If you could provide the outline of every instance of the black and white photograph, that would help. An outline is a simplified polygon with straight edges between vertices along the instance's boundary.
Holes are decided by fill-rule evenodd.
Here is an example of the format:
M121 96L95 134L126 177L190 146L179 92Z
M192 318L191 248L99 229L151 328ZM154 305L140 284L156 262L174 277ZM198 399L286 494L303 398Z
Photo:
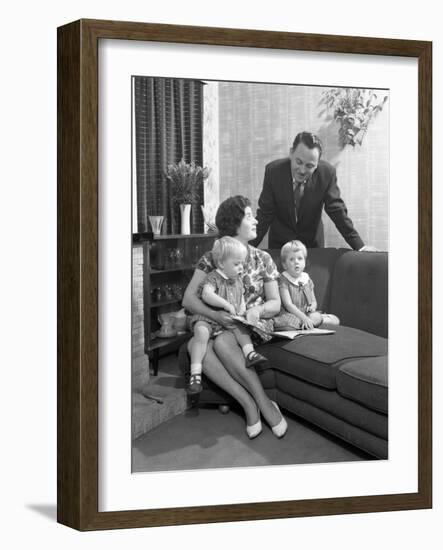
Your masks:
M7 382L2 396L3 440L2 486L5 548L28 548L43 540L46 549L152 547L189 549L209 543L211 550L242 547L269 550L284 541L295 547L348 550L439 548L443 513L439 468L443 458L441 340L442 192L442 149L441 105L443 40L435 3L425 0L419 6L319 0L315 3L231 1L213 4L199 0L160 2L78 0L74 4L43 1L5 4L2 104L3 182L2 362Z
M389 303L390 89L337 86L327 81L320 85L160 77L140 74L131 76L132 145L132 444L132 473L205 470L389 460L388 335Z

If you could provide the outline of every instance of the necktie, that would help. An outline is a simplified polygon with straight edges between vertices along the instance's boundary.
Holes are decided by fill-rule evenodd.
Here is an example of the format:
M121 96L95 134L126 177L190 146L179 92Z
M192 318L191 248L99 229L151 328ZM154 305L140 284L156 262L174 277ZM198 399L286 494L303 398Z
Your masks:
M304 182L303 182L299 184L295 184L294 189L294 198L296 217L296 221L298 221L299 212L301 199L302 199L304 191L304 186L305 186Z

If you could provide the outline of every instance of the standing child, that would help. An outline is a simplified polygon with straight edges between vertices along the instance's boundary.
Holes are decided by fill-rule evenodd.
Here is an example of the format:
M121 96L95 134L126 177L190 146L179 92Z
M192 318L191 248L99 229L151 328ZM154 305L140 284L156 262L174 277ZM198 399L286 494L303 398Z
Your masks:
M213 262L217 267L205 277L199 289L199 295L204 302L213 308L222 309L233 315L244 315L245 311L244 291L242 279L243 267L247 254L247 249L240 241L232 237L225 236L215 241L212 251ZM197 314L192 316L191 323L194 335L190 343L191 373L188 390L192 394L200 393L202 389L201 383L202 363L207 347L209 339L221 333L225 329L218 323L202 315ZM236 324L235 328L231 329L246 358L246 368L267 363L267 359L255 351L247 328Z
M282 308L279 315L274 318L275 329L311 329L325 323L336 325L341 324L337 316L317 311L317 304L314 292L314 285L308 274L304 271L307 257L307 249L301 241L294 240L285 244L281 250L281 262L285 270L281 275L279 282L279 288L282 304Z

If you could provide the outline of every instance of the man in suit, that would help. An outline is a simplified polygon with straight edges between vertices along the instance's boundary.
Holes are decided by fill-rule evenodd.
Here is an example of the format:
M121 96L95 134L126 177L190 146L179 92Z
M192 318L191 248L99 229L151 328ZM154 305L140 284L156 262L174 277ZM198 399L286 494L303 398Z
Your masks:
M308 132L301 132L295 138L288 158L273 161L266 166L263 187L258 203L257 218L257 236L250 244L257 247L269 229L269 248L281 248L286 242L296 239L300 240L309 248L323 246L323 227L321 221L323 207L347 243L355 250L374 251L375 247L365 246L347 213L347 208L340 196L335 169L332 165L321 159L322 145L318 137Z

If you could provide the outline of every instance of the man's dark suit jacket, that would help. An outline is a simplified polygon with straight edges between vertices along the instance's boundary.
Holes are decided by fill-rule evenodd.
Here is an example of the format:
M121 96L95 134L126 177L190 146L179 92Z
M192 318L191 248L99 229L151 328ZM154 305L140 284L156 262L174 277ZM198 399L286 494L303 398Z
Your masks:
M307 248L324 246L322 240L319 236L319 229L323 207L341 234L349 245L356 250L360 249L364 244L347 213L346 207L340 196L340 191L338 187L335 168L326 161L320 160L318 166L306 184L299 208L299 213L296 220L290 159L286 158L273 161L266 166L263 187L258 204L257 217L258 221L257 230L257 238L249 243L254 246L258 246L269 228L269 248L280 248L287 242L294 239L301 240Z

